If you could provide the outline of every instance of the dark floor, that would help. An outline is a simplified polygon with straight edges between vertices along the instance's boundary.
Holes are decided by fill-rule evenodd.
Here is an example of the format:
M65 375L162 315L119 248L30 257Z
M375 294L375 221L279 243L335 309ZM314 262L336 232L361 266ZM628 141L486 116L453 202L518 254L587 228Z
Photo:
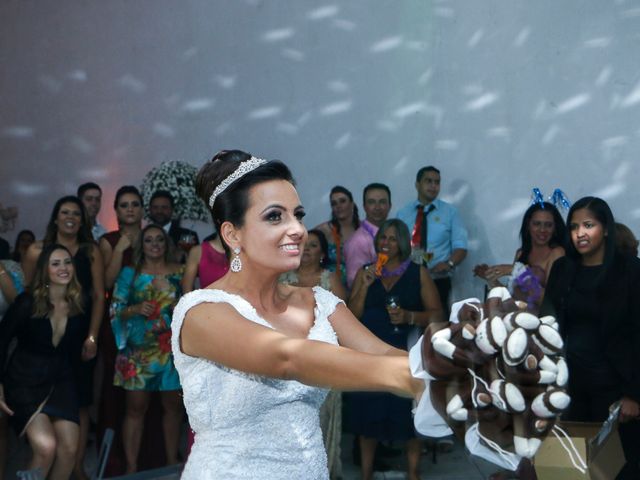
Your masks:
M497 470L494 466L478 458L471 457L460 442L454 442L453 450L448 453L437 453L434 460L432 450L428 448L421 460L421 478L427 480L484 480L492 473ZM393 468L386 472L376 472L374 479L378 480L405 479L405 458L403 454L398 456L385 458L381 460ZM352 435L343 435L343 451L342 455L343 463L343 480L360 480L360 469L352 464L351 455ZM400 448L401 444L396 446Z
M432 452L428 450L421 460L421 477L426 480L479 480L486 479L496 468L484 461L470 456L461 444L456 441L451 452L447 453L438 453L434 462ZM30 456L30 450L28 444L24 441L17 441L13 436L10 446L8 472L5 479L16 479L16 472L26 466ZM356 480L360 478L360 469L353 464L352 455L353 435L345 434L342 442L343 480ZM376 472L374 479L379 480L405 479L405 456L401 453L395 456L385 457L381 460L392 468L385 472ZM177 474L164 471L152 472L142 472L135 477L136 480L148 479L160 479L167 480L180 478ZM86 463L86 470L91 475L95 469L97 456L93 443L89 448ZM400 449L401 445L392 445L392 447Z

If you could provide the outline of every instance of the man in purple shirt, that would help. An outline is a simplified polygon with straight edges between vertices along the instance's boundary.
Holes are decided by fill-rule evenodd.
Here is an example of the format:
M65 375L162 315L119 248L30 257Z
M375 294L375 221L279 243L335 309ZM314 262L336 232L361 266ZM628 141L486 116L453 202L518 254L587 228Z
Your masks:
M364 265L375 262L377 258L374 242L375 236L379 228L387 218L391 207L391 193L389 187L381 183L371 183L364 188L363 195L363 206L366 214L366 218L345 245L344 249L348 287L351 288L352 284L359 269Z

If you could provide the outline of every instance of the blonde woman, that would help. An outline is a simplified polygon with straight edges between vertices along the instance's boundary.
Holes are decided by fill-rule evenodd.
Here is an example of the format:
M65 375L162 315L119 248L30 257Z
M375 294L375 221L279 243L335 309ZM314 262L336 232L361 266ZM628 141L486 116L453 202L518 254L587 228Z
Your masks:
M19 295L9 309L0 325L0 365L5 365L9 345L13 339L17 338L17 346L6 368L0 372L0 410L10 416L10 422L18 435L26 435L34 454L29 465L30 469L40 469L44 477L51 479L68 479L74 467L79 435L79 407L73 365L76 356L80 356L84 340L83 327L86 321L82 306L82 290L76 278L72 255L65 246L53 244L44 248L36 264L31 292Z

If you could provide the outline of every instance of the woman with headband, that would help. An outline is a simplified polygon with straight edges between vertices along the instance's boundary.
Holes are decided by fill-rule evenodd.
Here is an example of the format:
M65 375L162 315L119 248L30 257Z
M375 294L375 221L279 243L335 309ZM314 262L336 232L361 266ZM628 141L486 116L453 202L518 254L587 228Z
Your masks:
M521 245L516 252L513 264L505 264L489 266L485 264L477 265L474 269L474 274L486 280L490 287L501 286L500 279L506 276L511 276L509 286L513 289L518 289L520 294L533 305L538 305L542 298L547 280L553 264L557 259L565 255L566 236L566 226L557 208L552 204L541 200L533 203L526 211L523 217L520 230Z

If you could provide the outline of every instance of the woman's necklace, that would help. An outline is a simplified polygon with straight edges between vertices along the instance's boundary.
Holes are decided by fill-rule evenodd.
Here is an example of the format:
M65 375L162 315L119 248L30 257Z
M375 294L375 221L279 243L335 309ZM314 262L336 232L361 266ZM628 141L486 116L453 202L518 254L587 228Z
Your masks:
M403 261L399 266L392 270L388 270L385 265L382 269L382 277L385 278L402 275L407 269L412 260L408 259Z

